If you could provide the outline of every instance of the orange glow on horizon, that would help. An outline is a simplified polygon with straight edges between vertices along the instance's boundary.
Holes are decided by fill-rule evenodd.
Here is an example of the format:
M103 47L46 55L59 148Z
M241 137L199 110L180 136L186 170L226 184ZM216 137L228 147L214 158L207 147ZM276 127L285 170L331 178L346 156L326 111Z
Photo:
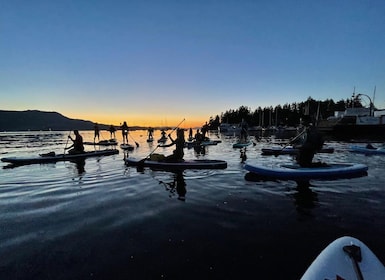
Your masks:
M193 118L183 117L168 117L164 119L155 118L147 117L146 118L140 117L132 117L132 116L124 118L125 117L108 116L87 114L81 115L77 114L76 116L72 115L67 117L74 119L80 119L88 121L95 122L101 124L119 126L125 121L127 122L128 126L153 127L176 127L179 123L181 128L197 128L202 127L209 118L206 119L197 117ZM183 119L185 120L180 124Z

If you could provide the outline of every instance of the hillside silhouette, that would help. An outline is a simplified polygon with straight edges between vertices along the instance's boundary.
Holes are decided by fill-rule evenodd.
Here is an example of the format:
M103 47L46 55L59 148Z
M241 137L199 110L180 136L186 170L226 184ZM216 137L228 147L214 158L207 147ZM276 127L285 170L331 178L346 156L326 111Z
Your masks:
M82 130L93 130L94 122L84 120L74 119L69 118L64 116L59 113L55 112L48 112L35 110L17 111L12 111L0 110L0 131L26 131L30 130L35 131L46 130L63 131L67 131L75 129ZM102 124L98 126L102 129L107 129L108 125L102 125Z

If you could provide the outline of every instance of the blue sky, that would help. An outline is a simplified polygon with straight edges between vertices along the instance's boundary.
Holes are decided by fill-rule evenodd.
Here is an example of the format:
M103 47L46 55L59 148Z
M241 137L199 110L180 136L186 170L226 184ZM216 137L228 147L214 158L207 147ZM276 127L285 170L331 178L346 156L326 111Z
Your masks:
M303 101L310 96L318 101L331 98L336 101L350 97L355 86L357 92L372 96L376 85L375 106L385 109L385 16L385 1L379 0L299 0L295 1L285 0L203 0L186 1L154 0L134 0L130 1L98 0L89 1L45 0L25 1L14 0L1 3L0 16L0 80L1 110L19 110L34 109L59 112L69 117L116 124L126 120L131 125L174 124L185 118L188 123L201 123L226 110L247 106L253 110L260 107Z

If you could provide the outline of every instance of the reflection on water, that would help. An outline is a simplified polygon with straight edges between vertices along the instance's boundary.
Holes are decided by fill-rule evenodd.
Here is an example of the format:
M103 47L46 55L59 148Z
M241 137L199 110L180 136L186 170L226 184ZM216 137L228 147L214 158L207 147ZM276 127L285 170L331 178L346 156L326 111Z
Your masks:
M85 159L78 159L72 162L75 162L78 173L79 177L81 174L82 176L85 171L85 166L86 162Z
M310 216L311 214L311 210L315 207L317 206L318 198L317 193L312 190L312 186L310 182L308 181L297 181L296 192L292 195L294 199L296 207L296 210L301 214Z
M183 171L176 171L171 173L173 176L172 181L170 181L166 182L161 180L160 179L159 184L163 184L165 188L170 194L169 196L171 197L175 196L175 192L178 196L178 199L184 201L185 201L185 197L187 192Z
M385 261L385 246L383 240L385 233L385 186L385 157L368 157L348 153L348 143L332 142L327 145L335 148L335 154L318 154L316 159L325 162L354 162L367 164L370 168L366 177L329 181L296 182L292 181L248 181L238 149L233 149L234 137L217 134L210 136L222 140L219 144L206 147L204 152L185 149L185 159L220 159L229 162L226 170L186 170L182 172L157 171L146 168L140 172L124 164L124 157L146 158L155 148L154 144L146 142L146 131L132 131L134 151L98 158L88 158L82 161L32 165L11 169L0 169L0 251L5 258L0 258L0 279L198 279L238 279L258 271L258 278L271 279L298 279L325 244L342 234L354 235L373 245L379 258ZM8 156L33 156L54 151L62 154L69 132L25 132L19 133L0 133L0 154ZM256 146L248 146L246 162L257 162L272 166L294 161L291 156L267 157L261 155L261 148L270 147L275 139L262 137ZM93 131L81 131L84 141L93 141ZM292 252L296 261L288 263L281 251ZM171 154L173 149L158 147L156 153ZM109 131L101 131L101 139L110 139ZM154 139L160 138L160 131L154 131ZM101 149L90 145L86 150Z

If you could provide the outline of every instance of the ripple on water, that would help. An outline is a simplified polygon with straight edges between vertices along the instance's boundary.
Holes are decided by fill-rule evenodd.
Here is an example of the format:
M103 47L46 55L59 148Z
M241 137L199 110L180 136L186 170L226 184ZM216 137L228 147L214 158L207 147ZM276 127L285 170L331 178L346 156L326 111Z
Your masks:
M369 238L383 236L384 184L385 157L367 157L347 152L347 143L329 143L336 148L335 154L318 154L317 159L328 162L342 161L364 163L369 166L368 176L349 180L321 181L311 181L309 191L301 191L293 181L248 182L244 178L246 172L240 162L240 152L231 145L235 137L224 138L218 146L208 147L206 155L199 158L227 160L228 168L224 170L188 170L183 173L184 187L184 199L180 198L173 173L146 169L142 172L124 165L122 150L119 155L87 159L83 167L71 162L60 162L53 164L24 166L0 171L0 249L7 258L1 265L9 272L20 271L20 263L27 263L21 273L22 277L28 275L28 264L37 265L37 273L45 274L45 268L57 264L63 273L71 268L76 277L85 271L94 272L104 266L109 274L111 268L129 273L134 269L138 273L149 265L166 276L175 272L178 276L188 271L204 271L199 267L211 267L223 271L218 275L226 275L227 267L255 267L270 273L284 258L276 258L282 250L273 246L277 241L288 251L302 250L298 257L310 262L315 252L305 251L312 247L306 241L316 241L315 247L328 242L327 237L343 232L357 232ZM62 152L69 132L40 136L19 133L15 136L2 138L0 132L0 139L12 147L0 146L0 152L9 156L30 155L51 151ZM267 141L262 141L247 149L248 161L270 165L292 162L292 156L267 157L261 155L261 148L272 144ZM141 146L130 152L130 156L143 158L155 149L137 134L132 134ZM93 131L81 133L86 141L93 139ZM299 261L289 266L297 265L297 271L306 266L305 262ZM185 158L195 158L194 151L188 150ZM172 153L171 149L157 149L157 153ZM382 243L373 238L372 242L380 248ZM32 143L30 148L25 146L27 142ZM259 263L252 262L258 256ZM55 254L55 249L64 252ZM186 260L185 266L180 260ZM229 262L228 255L233 257Z

